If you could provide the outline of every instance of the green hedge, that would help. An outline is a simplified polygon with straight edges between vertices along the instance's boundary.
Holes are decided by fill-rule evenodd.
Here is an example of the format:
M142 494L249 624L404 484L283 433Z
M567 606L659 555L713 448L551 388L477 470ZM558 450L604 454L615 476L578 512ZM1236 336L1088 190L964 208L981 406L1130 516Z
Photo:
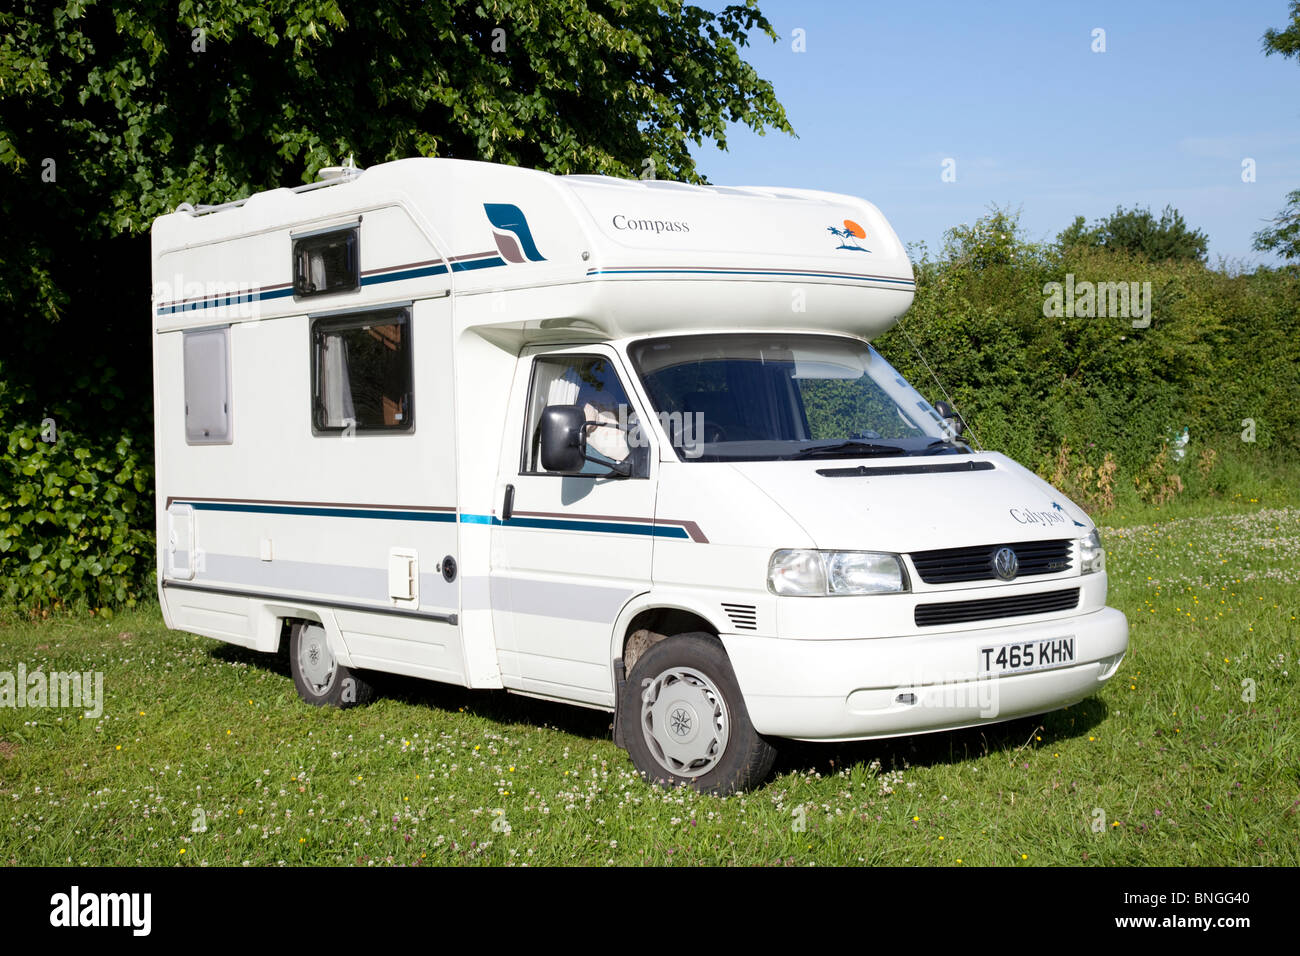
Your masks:
M1295 460L1295 442L1287 440L1293 402L1300 393L1300 271L1263 269L1246 274L1210 269L1198 262L1155 262L1109 249L1061 248L1024 241L1014 217L997 210L972 226L951 231L942 257L918 256L916 301L902 323L876 341L882 353L931 399L943 396L916 350L921 351L984 447L999 450L1067 486L1095 507L1107 507L1110 496L1082 486L1106 468L1111 486L1131 488L1149 502L1184 493L1164 486L1215 494L1214 473L1240 460L1271 466ZM1065 283L1068 274L1078 283L1149 282L1153 304L1148 328L1133 328L1134 317L1046 316L1047 283ZM1186 428L1191 439L1181 461L1167 443ZM1246 418L1253 421L1254 443L1243 442Z
M35 406L31 389L15 383L0 363L0 566L3 604L28 611L65 607L98 610L134 605L150 587L154 566L151 433L140 434L140 425L78 430L77 421L91 419L74 401L43 409ZM114 391L111 371L100 367L97 377L87 376L78 381L88 396Z

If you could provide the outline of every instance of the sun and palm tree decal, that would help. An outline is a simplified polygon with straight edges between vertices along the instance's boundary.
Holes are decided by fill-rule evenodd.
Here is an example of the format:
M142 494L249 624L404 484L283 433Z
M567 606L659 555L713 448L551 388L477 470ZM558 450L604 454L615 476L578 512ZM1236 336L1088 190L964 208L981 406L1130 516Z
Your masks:
M834 226L828 227L828 232L842 240L838 248L858 251L871 252L855 240L865 239L866 235L864 228L856 222L845 219L843 223L843 229Z

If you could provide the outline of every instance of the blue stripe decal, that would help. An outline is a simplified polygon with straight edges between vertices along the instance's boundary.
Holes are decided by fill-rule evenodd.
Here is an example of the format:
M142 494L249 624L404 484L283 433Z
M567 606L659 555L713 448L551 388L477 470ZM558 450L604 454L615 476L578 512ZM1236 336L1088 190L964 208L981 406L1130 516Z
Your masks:
M882 276L857 276L851 273L829 272L783 272L760 269L588 269L588 277L595 276L775 276L783 278L840 278L857 282L877 282L915 288L915 282L906 278L890 278ZM221 308L290 297L295 292L291 285L278 289L267 289L250 293L233 293L195 302L181 302L159 308L158 315L172 315L176 312L194 312L208 308ZM439 264L417 269L400 269L375 276L361 276L361 286L380 285L384 282L401 282L410 278L425 278L431 276L441 276L447 272L446 265ZM484 259L470 259L451 263L451 272L471 272L475 269L492 269L507 263L499 255Z
M504 524L496 515L462 514L460 520L462 524L474 524L500 527L507 524L512 527L547 530L574 531L660 537L689 540L690 536L685 528L675 525L656 525L648 523L631 523L578 519L542 518L514 516Z
M618 534L623 534L677 538L690 538L685 529L678 526L657 526L650 524L634 524L618 522L584 521L580 520L531 518L514 516L507 524L513 527ZM493 524L500 525L500 520L493 518Z
M689 533L685 528L674 525L655 525L653 534L657 537L692 540Z
M158 314L163 315L209 308L243 304L286 297L292 294L292 287L285 288L232 294L211 299L165 306L158 309Z
M178 498L178 503L186 503L196 510L266 514L277 514L307 516L361 518L437 522L455 522L456 518L454 512L409 511L405 510L337 508L318 506L291 506L217 502L187 502Z
M194 509L206 511L324 517L361 518L379 520L399 520L447 523L458 521L455 513L408 510L272 505L245 503L188 501L176 499L177 503L188 504ZM517 517L507 522L510 526L535 529L648 536L681 539L691 538L685 528L675 525L656 525L649 523L630 523L593 520ZM464 513L458 517L461 524L503 526L496 516Z
M287 297L293 294L292 285L281 288L260 291L236 293L202 300L159 307L156 313L161 316L182 312L244 304ZM400 270L383 274L362 276L359 285L366 286L446 274L449 268L442 263L433 266ZM461 272L503 266L507 264L499 255L486 258L451 262L451 272Z
M824 273L805 271L751 270L727 269L708 269L700 268L682 269L629 268L625 269L588 269L588 276L629 274L634 275L657 274L692 275L778 276L782 277L823 278L889 283L907 286L915 286L914 280L841 273Z
M461 261L454 261L451 269L455 272L475 270L505 265L505 261L499 257L492 257L492 258Z
M448 271L445 265L439 264L434 266L404 270L378 275L363 276L359 282L363 286L401 280L439 275L444 274Z

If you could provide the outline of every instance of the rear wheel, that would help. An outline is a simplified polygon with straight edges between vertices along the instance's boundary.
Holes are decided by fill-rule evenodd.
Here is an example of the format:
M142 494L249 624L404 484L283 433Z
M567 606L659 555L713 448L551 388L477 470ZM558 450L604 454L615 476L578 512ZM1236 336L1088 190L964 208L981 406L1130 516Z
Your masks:
M686 784L697 790L724 795L756 786L766 778L777 751L753 729L726 652L716 638L701 631L672 636L653 645L637 660L627 680L620 709L623 739L635 766L648 780L670 787Z
M374 698L373 689L357 672L338 663L330 649L325 629L318 623L302 621L291 625L289 648L290 667L296 690L305 702L318 706L349 707L367 703Z

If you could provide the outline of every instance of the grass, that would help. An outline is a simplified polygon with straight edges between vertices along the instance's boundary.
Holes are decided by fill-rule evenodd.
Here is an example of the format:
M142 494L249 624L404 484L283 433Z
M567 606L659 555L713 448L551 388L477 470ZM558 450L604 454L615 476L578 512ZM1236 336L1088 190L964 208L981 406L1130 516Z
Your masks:
M0 670L103 671L105 705L98 720L71 710L0 709L0 860L9 865L100 865L758 864L1292 866L1300 863L1300 724L1296 704L1300 507L1265 507L1248 499L1180 512L1110 515L1106 531L1112 602L1130 616L1131 650L1117 677L1098 696L1067 710L983 729L849 745L785 745L771 782L755 792L723 799L645 786L610 740L608 714L388 677L375 705L347 711L318 710L298 702L284 662L164 628L156 607L103 620L86 616L0 623Z

